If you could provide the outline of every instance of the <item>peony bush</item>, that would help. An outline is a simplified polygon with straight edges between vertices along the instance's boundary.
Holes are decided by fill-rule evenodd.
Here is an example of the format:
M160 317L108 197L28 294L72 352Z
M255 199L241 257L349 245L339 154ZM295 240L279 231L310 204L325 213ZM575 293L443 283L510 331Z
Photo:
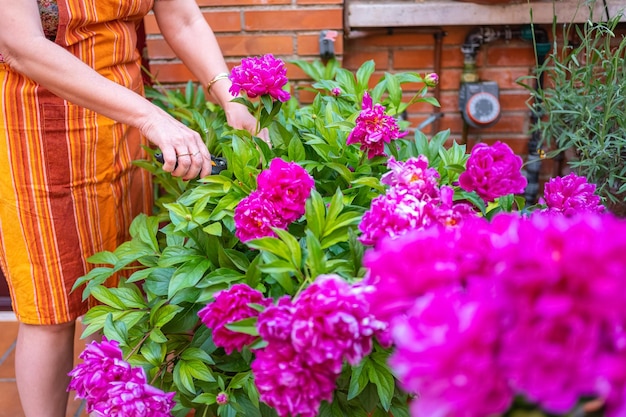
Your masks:
M132 239L112 252L97 253L89 260L96 266L74 286L100 302L85 315L86 334L103 333L103 342L89 344L68 386L94 411L103 415L152 416L298 416L489 416L507 413L520 406L566 415L588 396L601 398L609 416L621 415L626 384L623 325L626 321L626 263L618 254L626 249L626 223L605 212L593 185L575 174L547 182L543 199L537 206L524 207L522 161L505 143L479 144L469 151L443 131L429 138L396 117L417 101L438 105L427 93L439 81L436 74L397 73L373 82L374 64L367 61L353 74L334 62L294 62L313 79L314 101L303 106L292 97L283 62L269 55L246 59L232 70L233 91L258 119L258 131L269 129L271 146L258 137L226 126L223 110L209 102L190 84L185 92L149 90L152 100L203 135L212 154L226 157L229 167L218 175L186 182L170 176L153 160L136 162L153 173L159 189L155 214L137 216L130 229ZM113 274L121 278L112 289L103 285Z

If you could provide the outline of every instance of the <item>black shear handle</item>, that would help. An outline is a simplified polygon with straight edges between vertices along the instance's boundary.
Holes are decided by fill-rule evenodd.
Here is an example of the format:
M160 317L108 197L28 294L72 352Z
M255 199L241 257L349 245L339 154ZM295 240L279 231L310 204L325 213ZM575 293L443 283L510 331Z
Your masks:
M211 159L212 169L211 174L216 175L227 168L227 163L225 158L221 157L216 157L211 154ZM159 152L154 154L155 159L160 163L164 163L164 159L163 154ZM176 169L177 163L175 167Z

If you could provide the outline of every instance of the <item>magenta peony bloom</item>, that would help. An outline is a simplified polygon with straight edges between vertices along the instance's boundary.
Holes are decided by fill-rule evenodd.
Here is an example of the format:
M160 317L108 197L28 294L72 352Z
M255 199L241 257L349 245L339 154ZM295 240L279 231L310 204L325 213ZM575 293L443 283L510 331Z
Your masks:
M170 417L172 409L174 405L173 399L175 392L165 393L158 389L147 384L130 381L117 381L110 383L106 398L101 401L96 403L91 410L103 416L112 417Z
M393 156L390 157L387 166L390 170L381 177L381 183L394 187L408 190L413 194L423 199L435 199L439 197L439 185L438 183L440 176L436 169L428 167L428 159L423 155L410 158L406 161L396 161Z
M601 198L597 195L595 195L596 185L589 183L585 177L572 173L563 177L556 177L549 180L544 186L544 198L549 211L563 213L564 215L571 216L581 211L603 212L605 208L601 203Z
M467 162L467 169L459 176L459 186L466 191L475 191L485 202L491 202L498 198L512 193L518 194L523 192L527 184L527 179L521 174L522 158L514 154L510 147L504 143L498 141L491 146L481 143L475 145Z
M484 218L475 217L462 224L460 228L448 228L440 225L421 230L414 230L397 239L385 239L373 250L366 252L363 263L368 269L368 274L365 279L365 284L372 286L377 290L367 295L371 313L378 319L390 322L397 316L413 305L414 301L432 291L444 288L456 288L466 284L468 277L490 277L492 260L488 257L492 250L491 234L487 232L489 224Z
M289 296L285 296L279 299L277 305L271 305L259 314L257 325L258 331L262 339L271 342L285 342L290 341L293 321L293 316L295 309Z
M331 401L336 383L337 375L322 364L316 365L305 363L303 355L297 352L290 343L270 343L267 347L256 352L256 357L251 365L256 385L260 395L260 399L271 407L275 409L279 417L317 417L321 401Z
M109 341L104 337L102 342L91 342L79 356L84 361L74 368L69 374L72 378L67 390L76 390L76 398L82 398L86 400L86 407L88 412L97 412L103 415L114 417L162 417L171 416L170 412L174 405L173 399L175 392L166 393L148 384L143 369L139 367L132 367L128 362L124 361L117 341Z
M508 224L509 233L503 234L494 255L499 261L496 267L501 296L508 306L507 326L503 336L501 361L514 388L549 411L560 414L569 411L581 396L593 393L596 388L598 358L607 349L606 344L615 335L606 331L622 327L626 316L626 260L623 255L626 248L626 223L609 216L586 212L572 218L535 212L530 219L502 215L497 221Z
M258 189L262 194L265 200L271 202L281 218L288 224L299 219L304 214L306 200L309 196L314 186L314 180L307 171L295 162L287 162L279 158L274 158L270 163L268 168L259 174L257 179L258 185Z
M425 215L425 207L428 203L407 192L391 188L384 194L373 199L369 208L362 217L359 227L362 233L359 238L362 243L366 245L374 245L383 238L388 237L394 238L402 235L411 230L426 227L432 225L431 218Z
M235 236L244 242L254 239L271 236L276 236L271 227L283 228L284 230L288 224L285 219L271 201L268 201L265 195L261 192L255 191L239 202L234 211L234 220L236 229Z
M266 347L257 351L252 367L261 400L275 408L280 417L293 416L316 416L322 401L330 401L345 359L354 366L372 350L372 339L385 330L385 325L371 315L362 288L352 286L336 275L324 275L319 277L292 301L284 297L274 306L269 307L258 316L258 332L268 343Z
M214 301L208 304L202 309L198 313L202 323L212 330L213 340L216 346L224 348L227 354L231 353L235 350L241 351L245 345L251 344L255 340L254 336L232 331L224 327L228 324L246 318L258 316L258 311L248 305L252 303L267 306L271 304L271 299L265 298L262 293L244 284L235 284L229 289L218 292L215 296Z
M403 316L394 321L392 331L396 347L389 362L403 387L408 391L419 395L411 404L413 416L427 416L482 417L503 413L509 408L514 395L506 381L506 377L498 367L499 305L489 293L477 291L470 293L443 290L431 292L415 301L415 305Z
M365 152L370 159L380 155L384 155L384 144L404 136L409 132L400 132L396 121L392 116L386 115L384 107L380 104L374 104L372 99L367 92L363 95L362 106L362 110L356 120L356 126L350 133L346 142L349 145L357 143L361 144L360 149Z
M321 275L299 295L295 302L295 310L293 316L291 341L296 351L302 354L306 363L311 364L324 364L338 374L341 372L342 363L345 358L350 364L355 365L366 355L370 353L374 334L385 327L383 323L374 319L369 312L369 306L362 292L357 290L337 275Z
M67 389L76 391L77 398L99 398L103 397L108 389L108 383L115 381L127 381L133 377L131 365L123 360L123 355L118 342L114 340L110 341L105 338L101 343L94 341L88 344L79 356L83 362L77 365L69 374L71 381Z
M290 93L282 88L287 84L286 69L283 61L275 58L271 53L260 57L256 57L244 58L239 66L233 67L230 77L232 84L230 91L233 95L238 95L242 89L248 97L253 98L263 95L269 95L274 99L283 102L290 100Z

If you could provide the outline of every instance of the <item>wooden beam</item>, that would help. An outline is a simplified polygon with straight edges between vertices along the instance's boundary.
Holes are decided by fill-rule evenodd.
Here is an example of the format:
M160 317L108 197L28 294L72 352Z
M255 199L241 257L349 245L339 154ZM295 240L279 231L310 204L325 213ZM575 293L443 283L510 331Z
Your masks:
M601 1L596 1L592 14L582 0L541 1L491 5L445 0L403 1L379 1L345 0L347 32L353 29L463 25L505 25L528 24L532 21L537 24L551 24L555 15L559 23L581 23L589 20L590 13L595 21L606 20L604 7ZM607 2L610 18L626 11L626 0L613 0ZM626 21L623 16L621 21Z

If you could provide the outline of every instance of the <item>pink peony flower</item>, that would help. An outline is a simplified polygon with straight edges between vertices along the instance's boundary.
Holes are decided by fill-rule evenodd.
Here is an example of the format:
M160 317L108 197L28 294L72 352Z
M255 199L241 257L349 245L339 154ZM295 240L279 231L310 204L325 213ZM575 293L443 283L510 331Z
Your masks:
M425 215L425 207L428 203L423 200L406 191L391 188L384 194L373 199L368 210L364 214L358 227L362 233L359 238L362 243L366 245L374 245L382 239L386 237L394 238L402 235L409 231L432 225L431 218Z
M475 217L465 223L459 228L447 228L440 225L421 230L414 230L397 239L385 239L373 250L367 251L362 264L369 270L364 283L372 286L377 290L367 295L371 313L378 319L390 322L397 316L413 305L415 299L423 296L432 291L444 288L455 288L466 285L469 277L490 277L492 260L488 257L492 249L491 235L485 232L489 225L486 219Z
M239 202L234 211L234 220L236 229L235 234L243 243L253 239L271 236L276 236L271 227L284 228L289 224L270 200L269 202L263 192L255 191Z
M313 364L324 364L339 374L341 370L343 360L346 359L350 364L355 365L372 350L372 339L375 333L384 328L384 324L374 319L369 312L369 306L363 294L337 275L322 275L317 277L314 283L301 292L295 301L295 308L292 325L291 341L296 351L302 354L306 363Z
M435 290L416 300L414 306L408 310L407 315L399 317L393 322L392 331L396 349L389 361L401 384L407 391L419 394L411 406L413 415L428 416L481 417L503 413L509 408L514 395L506 381L506 377L498 367L499 305L488 292L467 293L460 291Z
M119 343L115 340L108 340L105 338L99 343L95 341L88 344L79 356L82 362L75 367L69 374L71 380L67 391L76 391L76 397L87 399L89 406L98 401L102 398L106 398L110 383L117 381L132 381L140 383L145 383L145 376L143 381L133 370L129 363L124 360L122 356L122 351L119 347Z
M356 126L350 133L346 142L349 145L357 143L361 144L360 149L365 152L370 159L380 155L384 155L384 144L404 136L409 132L400 132L396 121L392 116L386 115L384 107L380 104L374 104L372 99L367 92L363 95L362 106L362 110L356 120Z
M76 391L76 397L85 399L88 412L97 412L103 415L114 417L161 417L170 416L170 412L174 404L172 400L175 392L166 393L148 384L143 369L139 367L133 367L127 362L123 360L122 352L117 341L110 341L103 337L102 342L91 342L79 356L83 361L70 372L71 381L67 389Z
M298 219L304 214L306 200L309 196L314 186L314 180L307 171L295 162L287 162L279 158L274 158L270 163L268 168L259 174L257 179L258 185L258 191L261 192L265 200L271 202L281 218L288 224Z
M293 316L295 309L289 296L285 296L280 299L276 305L271 305L259 314L257 325L258 331L262 339L271 342L275 341L282 342L290 341L293 321Z
M263 56L257 57L244 58L239 66L233 67L230 77L232 84L230 91L233 95L238 95L242 89L248 97L253 98L263 95L269 95L274 99L283 102L290 100L290 93L282 88L287 84L286 69L283 61L275 58L271 53Z
M248 305L252 303L267 306L271 304L271 299L265 298L262 293L244 284L235 284L229 289L218 292L214 297L214 301L208 304L202 309L198 313L202 323L212 330L213 340L216 346L224 348L225 352L229 354L236 350L241 351L245 345L251 344L255 340L254 336L232 331L226 328L226 325L242 319L258 316L258 311Z
M95 412L99 415L110 417L170 417L172 409L174 405L173 399L175 392L166 393L145 383L140 383L132 381L117 381L110 383L106 398L94 405L91 411Z
M394 187L408 190L413 194L423 199L435 199L439 197L439 185L438 183L440 175L436 169L428 167L428 159L423 155L410 158L406 161L396 161L393 156L390 157L387 166L390 170L381 177L381 183Z
M252 367L261 400L275 408L279 416L317 416L322 400L330 401L345 360L354 365L371 352L373 338L385 330L384 324L372 317L362 288L352 286L336 275L324 275L319 277L295 299L281 298L277 304L269 307L259 315L258 322L259 333L268 343L266 347L257 351Z
M522 158L514 154L510 147L504 143L498 141L492 146L482 143L477 144L473 149L467 163L467 169L459 176L459 186L466 191L475 191L485 202L491 202L500 197L513 193L518 194L523 192L527 184L527 179L521 174Z
M626 248L626 224L614 218L589 212L571 218L535 212L530 219L510 216L500 216L499 222L508 223L508 234L503 234L494 255L499 261L495 267L501 296L508 306L507 325L502 341L501 361L514 388L549 411L556 413L565 413L573 407L581 396L590 394L595 391L598 357L606 349L605 342L614 336L606 331L622 326L626 317L626 261L623 255Z
M336 383L337 375L322 364L316 365L305 363L303 355L297 352L290 343L271 343L263 349L256 352L256 356L251 366L255 380L255 384L260 394L260 399L271 407L275 409L279 417L295 416L304 417L314 417L318 415L319 407L322 401L331 401Z
M601 203L601 198L594 194L597 186L588 182L586 177L576 175L574 172L566 176L553 178L544 185L544 198L549 211L563 213L564 215L571 216L581 211L603 212L605 208Z

